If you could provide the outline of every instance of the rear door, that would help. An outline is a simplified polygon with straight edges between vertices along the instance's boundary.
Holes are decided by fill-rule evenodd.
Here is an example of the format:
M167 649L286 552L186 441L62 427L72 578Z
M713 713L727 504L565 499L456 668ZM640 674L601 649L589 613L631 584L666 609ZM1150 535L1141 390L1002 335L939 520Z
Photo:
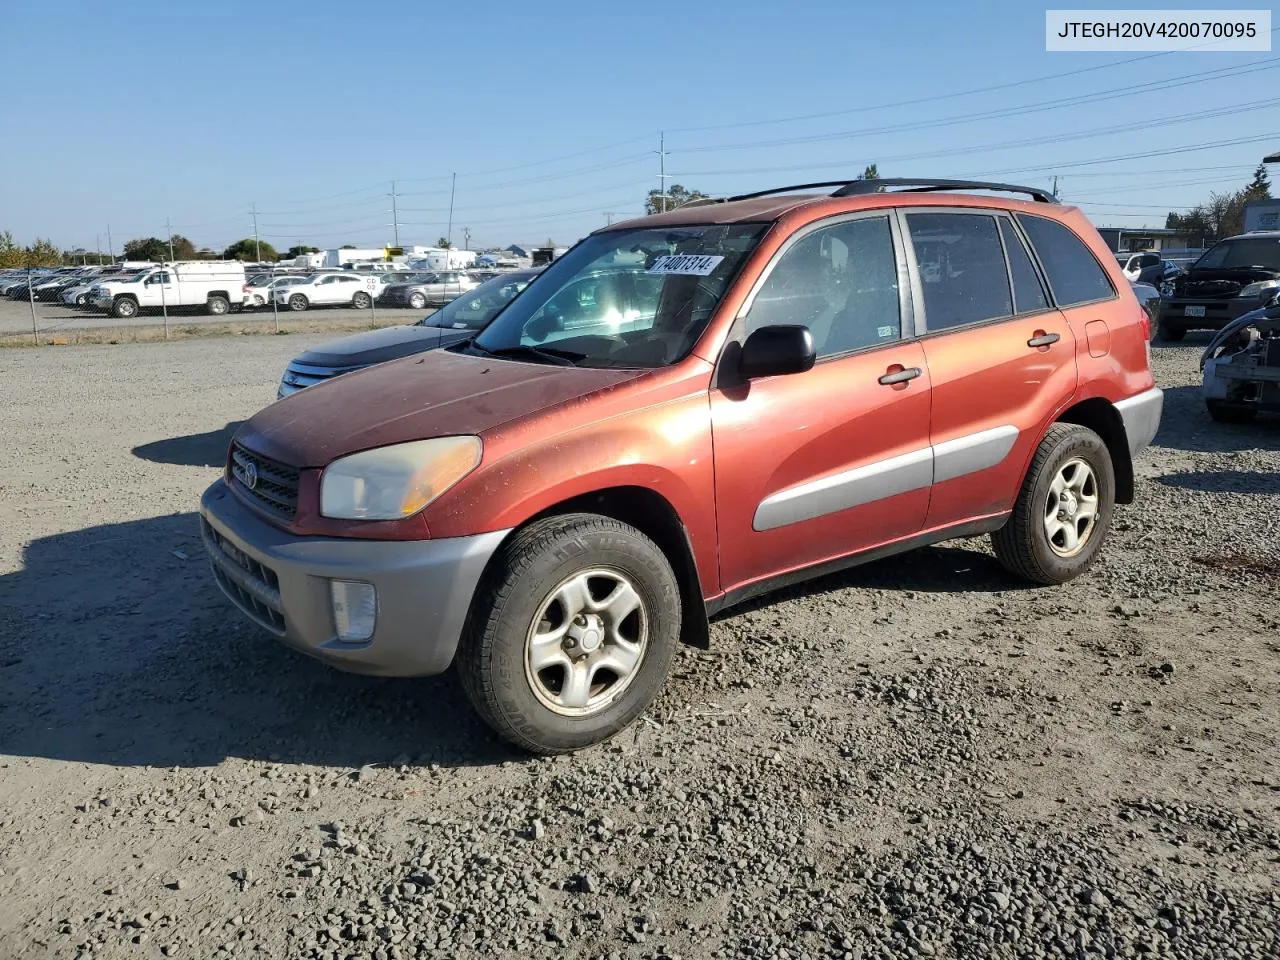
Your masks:
M727 590L909 536L922 529L932 476L929 446L929 376L913 322L903 243L891 212L882 211L822 221L797 233L777 254L748 298L725 350L711 394L721 585ZM754 329L783 323L808 326L814 338L818 361L808 372L741 382L726 375L741 344Z
M1069 400L1076 387L1075 337L1068 321L1052 304L1015 221L1002 211L965 208L917 208L900 212L926 332L922 344L932 381L932 404L929 434L934 456L934 483L925 526L933 529L1009 511L1047 416Z

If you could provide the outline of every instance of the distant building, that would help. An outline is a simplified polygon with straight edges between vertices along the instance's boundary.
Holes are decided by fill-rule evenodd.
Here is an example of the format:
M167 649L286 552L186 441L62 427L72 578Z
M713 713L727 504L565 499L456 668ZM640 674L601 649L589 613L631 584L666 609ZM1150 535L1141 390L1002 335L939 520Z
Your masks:
M1098 232L1113 252L1133 252L1149 250L1158 251L1166 249L1183 249L1201 246L1201 238L1197 236L1189 236L1187 232L1164 228L1119 228L1099 227Z

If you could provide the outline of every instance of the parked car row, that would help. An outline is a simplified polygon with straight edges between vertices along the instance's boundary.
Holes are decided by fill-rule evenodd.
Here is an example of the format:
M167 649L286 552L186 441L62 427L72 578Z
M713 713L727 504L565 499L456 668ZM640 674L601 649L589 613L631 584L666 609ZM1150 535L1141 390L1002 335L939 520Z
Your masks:
M265 273L250 276L242 288L242 309L255 309L273 306L277 309L301 311L320 306L349 306L359 309L369 309L373 304L416 309L443 305L476 288L486 279L486 274L456 271L444 272L324 270L310 273L277 275Z

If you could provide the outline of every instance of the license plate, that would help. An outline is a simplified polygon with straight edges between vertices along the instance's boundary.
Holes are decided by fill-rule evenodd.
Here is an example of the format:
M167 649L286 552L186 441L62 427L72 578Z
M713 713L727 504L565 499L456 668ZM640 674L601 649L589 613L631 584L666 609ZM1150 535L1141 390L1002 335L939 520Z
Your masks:
M1185 306L1185 316L1190 317L1204 317L1206 314L1206 308L1203 306Z

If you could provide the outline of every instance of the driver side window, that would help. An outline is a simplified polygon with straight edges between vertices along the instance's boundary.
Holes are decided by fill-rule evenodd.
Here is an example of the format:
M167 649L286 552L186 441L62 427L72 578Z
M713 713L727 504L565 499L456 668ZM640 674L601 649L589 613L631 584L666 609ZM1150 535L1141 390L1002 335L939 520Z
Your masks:
M796 242L782 255L757 293L746 319L745 335L765 326L795 324L809 327L819 359L896 341L902 336L897 264L888 217L870 217L839 223L813 231Z

